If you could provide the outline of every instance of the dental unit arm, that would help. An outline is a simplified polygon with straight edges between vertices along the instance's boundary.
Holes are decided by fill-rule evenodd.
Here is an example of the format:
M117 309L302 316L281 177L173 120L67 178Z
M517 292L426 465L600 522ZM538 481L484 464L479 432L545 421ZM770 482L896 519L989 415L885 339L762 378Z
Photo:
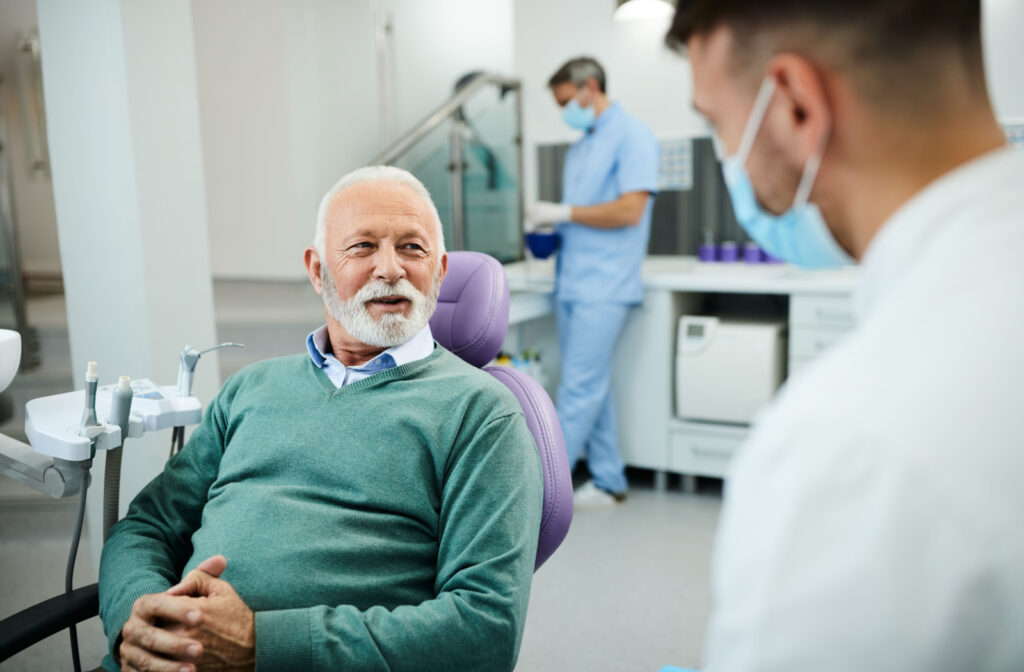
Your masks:
M99 387L98 363L89 361L85 378L85 389L34 399L25 404L25 430L29 445L0 434L0 473L57 499L79 494L77 518L65 575L65 596L71 600L74 567L83 525L87 490L91 479L89 471L97 450L107 450L103 511L103 540L119 515L121 453L125 439L141 437L144 433L173 427L172 449L183 444L185 427L201 422L202 404L191 392L196 364L202 354L224 347L245 347L239 344L224 343L201 352L187 345L179 355L178 383L174 386L158 386L148 379L133 380L121 375L117 384ZM21 352L20 333L0 329L0 391L6 389L19 369ZM72 623L68 628L75 672L81 671L76 628Z
M86 376L86 389L33 399L25 404L25 432L29 441L28 445L0 434L0 473L55 498L69 497L79 493L83 473L76 463L91 462L96 450L114 450L121 446L125 440L170 427L183 429L202 420L202 403L190 393L196 365L202 354L224 347L244 347L239 344L225 343L202 351L186 346L179 355L178 385L160 387L148 379L131 380L129 384L132 393L129 415L123 429L120 423L111 422L111 406L115 385L99 387L95 363L91 363ZM17 332L0 330L0 374L9 373L9 377L0 379L0 390L5 389L17 371L20 358L20 336Z

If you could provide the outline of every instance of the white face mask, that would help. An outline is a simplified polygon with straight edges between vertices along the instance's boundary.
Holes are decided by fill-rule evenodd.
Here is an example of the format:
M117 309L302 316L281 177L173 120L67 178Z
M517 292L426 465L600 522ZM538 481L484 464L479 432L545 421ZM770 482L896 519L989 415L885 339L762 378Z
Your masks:
M351 336L362 343L377 347L393 347L408 341L426 325L436 308L440 285L440 272L435 278L429 296L424 296L405 278L392 285L380 280L369 281L350 299L341 301L331 274L321 265L322 299L330 315L343 326ZM371 316L366 306L367 301L388 296L401 296L409 300L411 305L408 315L396 313L386 313L376 319Z
M825 142L821 142L821 148L807 160L792 206L779 216L768 212L758 203L754 189L745 165L764 117L775 87L775 80L767 76L761 87L746 125L737 153L722 159L722 169L737 221L757 244L766 252L776 258L807 268L837 267L854 263L836 242L817 206L808 200L821 160Z

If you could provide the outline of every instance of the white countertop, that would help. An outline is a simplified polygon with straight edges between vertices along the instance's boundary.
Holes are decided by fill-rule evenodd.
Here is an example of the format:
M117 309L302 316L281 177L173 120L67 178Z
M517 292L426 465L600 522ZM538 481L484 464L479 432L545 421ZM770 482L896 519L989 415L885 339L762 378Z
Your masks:
M650 256L645 259L642 271L645 288L679 291L772 294L850 294L855 287L857 280L857 267L851 267L835 270L823 270L809 271L785 264L705 263L694 257L676 256ZM546 260L531 260L504 265L512 292L552 293L554 286L554 258Z

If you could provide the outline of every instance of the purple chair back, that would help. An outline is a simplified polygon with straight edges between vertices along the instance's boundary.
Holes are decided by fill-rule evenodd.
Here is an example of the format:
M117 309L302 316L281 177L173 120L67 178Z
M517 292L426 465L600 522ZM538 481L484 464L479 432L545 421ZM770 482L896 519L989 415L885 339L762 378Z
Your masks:
M432 335L441 345L476 367L481 367L510 389L522 407L528 427L535 440L543 468L544 496L535 571L550 557L565 538L572 518L573 507L571 477L562 432L554 406L543 387L529 376L510 367L486 366L498 353L506 337L509 315L509 292L507 278L501 264L493 258L482 253L459 251L448 253L448 271L440 289L437 307L430 321Z

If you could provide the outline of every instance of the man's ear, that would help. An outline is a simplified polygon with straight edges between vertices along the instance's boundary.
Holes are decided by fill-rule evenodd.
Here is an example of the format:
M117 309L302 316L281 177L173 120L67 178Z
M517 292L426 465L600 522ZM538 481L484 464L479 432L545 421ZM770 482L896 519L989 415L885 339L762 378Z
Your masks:
M776 90L774 94L782 102L771 106L764 124L771 129L776 145L785 156L788 163L797 171L802 171L810 156L816 153L823 153L831 132L832 120L832 106L824 78L818 68L803 56L789 53L774 56L769 63L768 74L776 80Z
M304 263L311 283L318 295L322 295L323 288L321 278L322 262L317 251L314 247L307 247L304 252Z
M446 252L442 257L440 263L440 271L438 281L438 287L442 283L447 273L448 257Z

